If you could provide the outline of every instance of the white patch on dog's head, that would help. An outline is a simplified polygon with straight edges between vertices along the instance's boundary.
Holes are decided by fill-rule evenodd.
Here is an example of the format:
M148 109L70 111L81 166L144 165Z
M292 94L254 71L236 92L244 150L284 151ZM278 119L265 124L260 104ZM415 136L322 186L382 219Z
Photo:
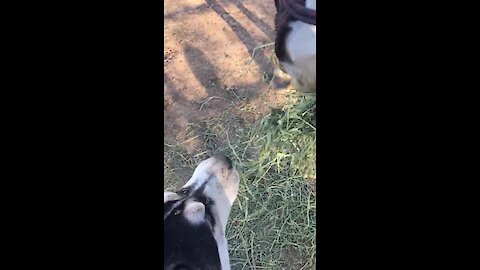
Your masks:
M187 201L186 203L185 201L185 206L182 213L188 221L192 224L199 224L205 221L205 206L203 203L194 201Z
M198 165L189 181L183 186L181 191L176 193L168 192L164 192L164 220L167 222L173 221L177 218L184 218L192 227L189 231L195 228L203 228L207 224L211 230L211 235L215 239L222 270L230 270L230 265L225 234L226 227L232 204L236 199L239 187L239 175L228 158L220 156L216 156L203 161ZM184 240L174 238L175 242ZM183 237L179 234L178 238ZM175 229L171 232L175 233Z
M204 195L210 198L214 203L214 207L218 212L219 216L219 220L222 225L222 230L225 230L231 207L237 196L239 185L239 176L237 171L232 166L231 161L223 157L213 157L203 161L198 165L189 181L182 188L191 188L195 189L200 187L205 184Z

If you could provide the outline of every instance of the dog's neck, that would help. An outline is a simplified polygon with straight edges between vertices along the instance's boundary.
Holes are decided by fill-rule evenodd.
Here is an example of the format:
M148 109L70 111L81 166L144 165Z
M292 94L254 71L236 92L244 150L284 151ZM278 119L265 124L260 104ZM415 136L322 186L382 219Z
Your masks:
M305 3L305 7L307 8L316 10L316 0L306 0Z

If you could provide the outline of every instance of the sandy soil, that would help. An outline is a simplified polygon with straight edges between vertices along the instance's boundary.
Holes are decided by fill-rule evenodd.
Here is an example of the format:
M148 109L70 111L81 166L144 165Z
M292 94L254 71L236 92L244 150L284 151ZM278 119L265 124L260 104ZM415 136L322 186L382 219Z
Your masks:
M185 132L189 123L196 123L204 119L217 116L227 110L232 114L232 118L239 117L246 121L253 121L282 102L282 94L269 88L267 83L274 73L270 59L273 51L273 46L257 50L253 59L251 56L254 48L272 42L274 38L274 20L275 8L273 0L260 1L256 0L164 0L164 143L174 144L187 139ZM194 139L183 145L188 153L192 154L198 150L199 141Z

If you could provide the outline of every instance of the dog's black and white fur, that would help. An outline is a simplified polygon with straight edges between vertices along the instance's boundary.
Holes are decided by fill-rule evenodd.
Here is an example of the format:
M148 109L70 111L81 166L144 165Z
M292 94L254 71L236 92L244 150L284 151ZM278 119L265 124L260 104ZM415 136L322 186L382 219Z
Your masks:
M298 20L288 14L287 10L282 6L279 0L275 0L275 4L277 11L275 18L276 37L275 44L275 52L283 70L280 68L276 68L273 83L274 88L280 88L284 87L285 81L290 81L296 90L314 92L316 91L316 25L312 25ZM316 0L294 0L299 4L303 5L307 8L316 10Z
M214 270L230 270L230 265L225 234L226 227L231 207L237 196L239 185L239 175L228 158L221 156L216 156L203 161L198 165L189 181L177 192L164 192L164 270L191 269Z

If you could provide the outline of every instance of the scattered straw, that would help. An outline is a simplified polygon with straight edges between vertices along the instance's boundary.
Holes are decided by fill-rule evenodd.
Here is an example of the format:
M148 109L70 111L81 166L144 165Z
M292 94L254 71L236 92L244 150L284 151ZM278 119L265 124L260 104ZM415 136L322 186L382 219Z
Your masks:
M226 98L215 96L211 96L213 97L209 97L206 101L202 103L200 108L199 111L201 111L204 105L213 99L224 99Z

